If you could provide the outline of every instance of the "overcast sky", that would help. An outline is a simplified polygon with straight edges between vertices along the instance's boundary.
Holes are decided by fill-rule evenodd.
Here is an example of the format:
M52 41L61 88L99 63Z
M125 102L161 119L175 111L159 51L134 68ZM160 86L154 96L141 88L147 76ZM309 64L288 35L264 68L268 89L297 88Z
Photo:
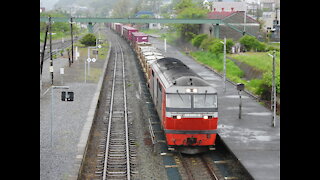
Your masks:
M60 0L40 0L40 5L41 7L45 7L47 11L48 10L51 10L54 6L55 3L59 1Z

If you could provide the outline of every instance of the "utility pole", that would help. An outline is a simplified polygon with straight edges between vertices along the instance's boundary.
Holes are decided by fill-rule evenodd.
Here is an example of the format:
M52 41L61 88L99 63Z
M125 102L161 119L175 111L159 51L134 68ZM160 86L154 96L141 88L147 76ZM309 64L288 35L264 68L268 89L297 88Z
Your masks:
M271 102L271 110L273 110L272 122L272 126L275 127L276 123L275 121L276 119L276 92L275 75L275 63L276 65L275 58L275 52L274 50L273 55L272 55L268 53L268 55L272 57L273 58L273 62L272 79L272 85Z
M74 57L73 59L74 55L73 51L74 53L73 48L73 30L72 23L73 25L72 16L70 19L71 34L71 60L72 64L73 62Z
M54 76L53 73L53 64L52 49L52 27L51 16L49 16L49 24L50 40L50 65L51 79L51 83L53 86L53 80Z
M43 66L45 51L47 39L48 29L49 27L47 23L46 28L45 37L44 42L43 49L41 53L41 57L40 68L40 93L42 93L42 76Z
M244 15L244 26L243 35L245 35L246 31L246 17L247 11L246 13L247 10L245 8ZM246 6L246 5L245 4L245 6Z

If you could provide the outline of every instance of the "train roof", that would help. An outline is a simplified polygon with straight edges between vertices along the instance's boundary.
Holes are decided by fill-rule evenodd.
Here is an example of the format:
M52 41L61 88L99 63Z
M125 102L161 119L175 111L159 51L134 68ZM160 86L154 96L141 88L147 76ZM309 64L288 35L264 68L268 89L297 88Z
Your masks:
M132 35L135 36L147 36L149 35L142 32L132 32Z
M157 66L170 86L174 85L179 86L211 86L206 81L192 70L186 65L182 62L175 58L167 57L165 58L159 59L155 64L154 62L154 66Z

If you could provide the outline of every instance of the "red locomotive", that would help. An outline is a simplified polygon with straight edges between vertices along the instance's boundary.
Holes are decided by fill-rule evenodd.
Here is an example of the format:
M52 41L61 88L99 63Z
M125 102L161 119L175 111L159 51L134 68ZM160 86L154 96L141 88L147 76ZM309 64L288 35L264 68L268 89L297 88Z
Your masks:
M193 154L208 150L208 149L213 150L214 148L217 131L218 114L217 99L217 90L209 84L187 66L178 59L166 57L158 60L151 64L148 81L151 95L157 111L161 120L161 124L166 136L166 140L170 150L177 150L184 153Z
M137 29L132 28L128 28L119 23L115 23L111 27L120 35L130 43L137 55L148 82L149 89L155 106L161 121L161 126L165 133L168 149L172 151L179 151L183 153L192 154L214 149L217 131L218 117L217 92L214 87L209 84L182 62L177 59L169 57L165 57L155 48L150 43L146 44L149 40L146 38L145 42L140 42L136 36L147 37L147 34L139 34Z

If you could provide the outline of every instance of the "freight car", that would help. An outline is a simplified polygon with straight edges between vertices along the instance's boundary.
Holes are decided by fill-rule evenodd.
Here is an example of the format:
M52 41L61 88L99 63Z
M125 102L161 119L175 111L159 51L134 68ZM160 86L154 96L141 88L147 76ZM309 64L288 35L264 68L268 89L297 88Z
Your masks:
M177 151L188 154L195 154L206 151L215 149L215 144L217 131L218 119L217 92L215 88L209 84L182 62L176 58L166 57L160 53L160 51L149 43L147 38L144 38L144 42L141 42L143 37L147 37L134 29L134 28L117 23L110 27L122 37L127 40L134 50L139 60L139 62L144 72L152 99L161 121L161 126L164 131L168 148L170 151Z

